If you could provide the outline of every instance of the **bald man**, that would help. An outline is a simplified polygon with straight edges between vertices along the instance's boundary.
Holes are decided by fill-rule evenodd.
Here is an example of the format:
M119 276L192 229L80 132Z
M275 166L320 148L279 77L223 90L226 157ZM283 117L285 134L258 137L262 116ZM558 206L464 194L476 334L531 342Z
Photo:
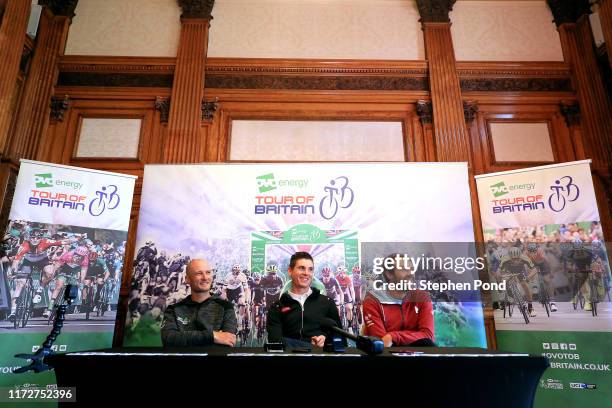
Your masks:
M162 326L161 335L164 346L169 347L202 346L217 344L231 347L235 346L237 323L232 303L210 294L213 278L212 268L208 261L201 259L194 259L189 262L186 269L186 280L191 288L191 295L166 309Z

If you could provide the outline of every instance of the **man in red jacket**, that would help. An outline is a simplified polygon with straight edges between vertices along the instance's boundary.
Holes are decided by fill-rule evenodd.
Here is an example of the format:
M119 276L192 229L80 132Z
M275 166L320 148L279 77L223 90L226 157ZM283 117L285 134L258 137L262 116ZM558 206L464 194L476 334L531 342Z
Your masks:
M419 290L408 291L404 290L377 290L372 288L365 297L363 304L363 312L365 319L365 335L380 337L383 340L385 347L398 346L435 346L434 339L434 323L433 308L427 292ZM394 263L393 268L386 268L378 277L383 283L392 284L413 280L412 266L403 269L401 264ZM395 258L395 254L388 257Z

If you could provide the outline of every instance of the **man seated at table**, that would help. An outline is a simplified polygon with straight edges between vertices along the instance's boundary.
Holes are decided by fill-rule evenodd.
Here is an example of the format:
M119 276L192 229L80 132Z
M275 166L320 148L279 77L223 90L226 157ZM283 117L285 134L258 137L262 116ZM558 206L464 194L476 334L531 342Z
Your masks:
M341 327L340 319L334 301L320 293L318 289L311 287L314 273L314 262L312 256L306 252L296 252L291 256L288 271L291 282L290 290L282 295L280 299L271 305L267 315L267 322L268 342L283 342L287 347L300 348L298 347L309 348L313 346L324 347L326 337L321 327L320 322L322 318L331 318Z
M363 302L363 312L365 324L364 330L366 335L382 338L385 347L398 346L435 346L434 339L434 320L432 303L427 292L419 290L377 290L372 288L367 294ZM391 257L395 261L377 277L384 283L395 284L413 279L412 264L404 265L397 261L396 254L388 256L385 261Z
M200 346L216 344L235 347L237 323L233 305L229 302L210 294L213 277L212 269L208 261L201 259L195 259L190 261L186 268L186 280L191 288L191 294L178 303L168 306L165 312L161 330L161 334L163 345L168 347L191 346Z

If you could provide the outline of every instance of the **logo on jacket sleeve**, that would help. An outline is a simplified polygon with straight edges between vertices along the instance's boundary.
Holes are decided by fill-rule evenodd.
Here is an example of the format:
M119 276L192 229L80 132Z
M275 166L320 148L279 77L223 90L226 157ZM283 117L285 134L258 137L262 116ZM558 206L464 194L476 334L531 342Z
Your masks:
M184 325L188 325L190 323L190 319L187 317L177 317L177 321Z

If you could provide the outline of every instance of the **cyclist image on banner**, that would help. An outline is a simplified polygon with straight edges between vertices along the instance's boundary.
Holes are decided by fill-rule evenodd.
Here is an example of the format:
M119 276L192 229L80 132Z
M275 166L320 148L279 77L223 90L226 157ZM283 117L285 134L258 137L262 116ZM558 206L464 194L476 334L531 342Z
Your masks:
M537 314L533 308L531 290L528 283L536 274L535 267L531 259L523 254L521 248L517 247L512 247L508 249L508 254L501 260L499 268L496 274L497 281L506 280L510 289L506 290L506 296L503 301L504 308L509 308L511 304L516 304L523 315L526 323L529 323L529 317L535 317ZM517 285L522 289L522 294L521 292Z
M224 288L221 298L230 302L234 305L234 309L237 315L238 333L237 337L243 346L247 341L250 331L250 323L248 312L246 305L246 300L250 298L250 290L247 275L242 271L242 267L236 263L232 268L231 273L226 275L225 279Z
M75 250L64 253L59 259L56 264L57 268L57 273L55 281L55 287L50 300L48 308L43 313L43 317L50 317L57 298L62 299L59 295L64 293L65 285L69 284L84 284L89 264L89 250L83 246L78 246ZM82 293L83 308L89 308L88 299L89 286L83 285Z
M266 291L262 283L262 273L258 272L254 272L251 280L249 280L249 284L251 296L249 303L251 306L251 315L255 331L254 333L255 337L255 345L260 346L264 344L266 336Z
M17 308L17 301L21 296L22 290L27 283L28 287L25 291L29 292L33 287L31 274L36 274L38 280L35 294L32 298L33 303L40 303L42 289L53 275L54 269L49 258L49 254L48 249L54 246L61 245L67 245L77 240L50 240L45 237L43 231L37 228L33 228L23 236L24 241L19 247L18 253L14 257L12 264L12 272L9 277L15 279L15 287L11 300L11 311L8 317L8 321L15 322L18 320L15 315ZM23 314L24 307L20 307L20 311L21 319L28 319ZM25 293L25 298L29 299L29 295Z
M107 323L99 323L93 327L97 330L104 330L105 325L114 326L114 317L119 294L119 282L124 255L115 248L125 242L126 232L21 221L14 220L10 223L2 244L2 286L8 288L10 300L6 305L0 305L0 327L17 329L29 332L46 332L53 319L58 300L62 298L66 284L76 284L79 288L79 297L68 310L67 316L64 324L84 328L90 312L95 311L98 317L109 311Z
M537 269L538 273L538 291L540 303L542 304L548 316L550 315L550 312L556 312L558 309L554 300L554 289L552 283L554 275L549 262L546 258L543 250L538 243L531 242L527 244L526 254Z
M347 268L343 265L339 265L337 268L337 272L336 279L343 294L343 303L340 316L343 327L348 328L352 326L353 314L353 304L355 297L353 284L351 276L347 274Z
M531 227L486 230L485 235L487 242L487 257L489 270L509 274L507 283L511 283L505 292L499 294L496 312L496 326L503 328L505 324L512 324L517 319L528 321L529 330L547 327L546 319L558 319L555 324L568 329L602 329L612 328L609 317L611 276L606 249L602 243L603 235L600 223L595 221L563 224L539 225ZM527 304L527 319L520 312L513 316L514 308L523 302ZM532 267L535 273L525 275L524 271ZM540 309L535 312L536 305Z
M352 279L354 298L354 307L353 305L354 312L351 327L354 334L357 335L360 333L360 330L363 323L363 315L362 308L363 298L365 294L367 283L365 279L361 273L361 269L359 265L355 265L352 269Z
M278 266L273 264L271 264L266 267L266 274L262 277L261 282L261 286L265 293L265 304L270 305L275 302L279 300L281 295L282 290L285 284L282 278L279 273Z
M334 274L329 266L327 266L322 268L321 275L321 282L323 283L325 290L325 295L334 301L338 309L339 315L342 319L343 312L344 298L344 293L338 281L335 277ZM347 326L343 324L343 328Z

